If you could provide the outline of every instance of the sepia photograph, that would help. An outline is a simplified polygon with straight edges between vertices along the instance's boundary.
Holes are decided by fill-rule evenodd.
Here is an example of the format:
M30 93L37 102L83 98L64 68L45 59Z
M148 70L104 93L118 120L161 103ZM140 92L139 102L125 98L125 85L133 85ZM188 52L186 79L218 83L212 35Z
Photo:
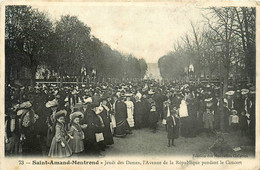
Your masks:
M256 52L256 5L232 6L221 5L209 6L193 3L90 3L61 3L2 4L2 17L4 33L4 54L1 58L4 74L3 111L2 117L3 153L5 159L20 159L19 165L24 165L23 159L30 158L30 165L41 165L56 164L47 161L58 159L61 165L63 160L92 158L97 160L86 164L99 164L110 165L117 164L117 160L102 160L113 157L180 157L190 157L186 162L173 161L175 165L194 165L196 159L213 158L207 164L217 164L213 159L232 158L224 163L242 165L242 158L256 159L256 153ZM157 160L145 160L125 161L124 164L134 165L163 164Z

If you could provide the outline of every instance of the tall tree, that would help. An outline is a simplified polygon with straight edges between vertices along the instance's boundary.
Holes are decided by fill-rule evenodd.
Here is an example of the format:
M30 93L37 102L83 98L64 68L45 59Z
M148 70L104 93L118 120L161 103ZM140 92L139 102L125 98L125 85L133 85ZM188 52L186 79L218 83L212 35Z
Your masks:
M67 15L61 17L60 21L56 21L55 32L52 49L52 56L55 60L53 67L59 74L61 78L65 75L73 76L80 75L82 67L86 67L89 61L90 63L91 57L89 51L91 50L90 45L91 45L90 34L91 29L82 22L78 20L77 16L71 16Z
M47 54L46 48L49 42L47 40L51 32L52 28L52 24L46 14L39 11L35 9L33 9L29 6L6 6L5 21L5 44L7 67L7 73L11 67L16 64L20 62L21 66L30 69L31 77L30 77L32 85L35 81L35 76L36 70L38 65L45 62Z
M235 14L235 21L236 21L235 25L233 29L234 30L234 34L238 35L238 37L241 41L244 56L245 70L247 70L247 75L249 79L249 81L251 81L255 82L255 73L256 69L255 65L256 59L256 46L255 39L256 31L255 26L256 12L255 8L251 7L252 8L242 7L236 7L238 8L234 8Z

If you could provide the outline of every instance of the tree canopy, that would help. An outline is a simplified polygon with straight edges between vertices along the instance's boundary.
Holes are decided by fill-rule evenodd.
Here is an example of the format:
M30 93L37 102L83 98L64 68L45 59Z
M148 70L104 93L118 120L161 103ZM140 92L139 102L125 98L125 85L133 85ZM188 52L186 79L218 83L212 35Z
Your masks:
M7 79L10 75L10 69L19 63L20 67L28 67L31 71L31 80L35 82L35 75L38 65L45 65L51 71L56 73L59 77L70 76L81 76L81 70L85 69L87 74L91 74L92 70L96 71L98 77L115 78L120 78L124 77L133 78L143 78L146 72L147 66L145 60L137 58L130 54L125 54L113 49L107 44L103 42L91 34L91 28L81 21L75 16L66 15L62 16L60 20L52 22L48 17L47 13L40 12L36 9L29 6L7 6L5 20L6 25L5 30L5 39L6 45L5 47Z
M159 59L158 63L162 77L168 79L177 79L189 74L189 67L191 63L194 67L194 71L192 72L195 76L199 77L204 74L211 76L213 74L224 78L226 83L231 75L236 76L233 78L240 78L247 77L251 82L255 82L255 58L256 60L255 45L255 8L251 7L213 7L205 10L204 21L205 22L204 27L196 27L192 22L191 25L192 31L181 37L181 40L176 42L172 51Z

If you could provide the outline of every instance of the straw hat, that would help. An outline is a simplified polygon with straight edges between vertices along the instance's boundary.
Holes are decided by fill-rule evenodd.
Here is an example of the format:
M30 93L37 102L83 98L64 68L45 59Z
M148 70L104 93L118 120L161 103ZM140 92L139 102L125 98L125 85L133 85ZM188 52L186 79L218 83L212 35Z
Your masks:
M84 104L91 103L93 102L92 98L90 97L83 99Z
M70 119L72 122L75 118L79 117L81 120L84 116L83 113L78 111L76 112L75 112L71 114L70 115Z
M242 89L241 92L242 95L245 95L249 93L249 89Z
M48 101L45 106L48 108L54 107L58 105L58 102L55 100L51 100L53 101Z
M25 101L27 102L23 102L23 103L19 105L19 109L27 109L33 106L32 105L30 102L31 101Z
M66 110L62 110L58 111L55 115L55 119L57 119L63 116L66 116L67 112Z
M237 110L233 109L232 108L231 113L233 113L237 114Z
M129 93L128 93L124 95L126 96L124 97L131 97L133 95Z
M17 111L17 116L23 115L24 114L28 112L28 111L29 110L23 109Z
M230 96L234 95L235 91L229 91L225 93L226 95Z
M213 98L208 98L204 100L204 101L208 103L212 102Z

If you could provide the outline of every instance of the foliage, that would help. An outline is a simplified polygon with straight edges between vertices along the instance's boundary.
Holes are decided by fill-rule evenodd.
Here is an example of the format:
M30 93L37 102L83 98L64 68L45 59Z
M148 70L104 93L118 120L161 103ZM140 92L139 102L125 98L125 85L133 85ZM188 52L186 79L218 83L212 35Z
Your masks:
M6 26L5 29L5 42L6 58L7 70L6 68L7 74L10 70L8 69L14 66L16 67L20 65L31 69L32 75L33 76L35 75L36 69L38 65L44 63L48 54L47 47L49 42L47 41L51 33L52 28L52 24L48 18L46 14L40 12L27 6L6 6L5 21Z
M131 55L120 53L119 51L111 49L110 46L104 43L91 34L91 28L81 21L75 16L66 15L61 17L60 21L51 22L46 13L39 12L37 9L33 9L29 6L6 6L6 17L5 40L6 44L5 48L6 52L7 79L10 78L10 69L18 63L21 65L18 70L22 67L26 67L31 69L32 76L31 78L34 82L36 70L39 65L45 65L53 72L57 73L59 77L70 76L75 76L80 77L82 68L87 69L87 74L91 74L92 70L96 70L98 77L117 78L127 77L132 78L143 78L147 69L147 63L142 59L139 60Z
M197 28L191 22L192 34L187 34L180 39L182 40L175 43L173 51L164 56L162 56L158 62L161 74L163 78L180 78L187 74L187 70L185 73L185 68L192 64L195 66L194 73L198 78L203 74L210 75L214 74L223 78L226 86L227 86L228 77L232 74L240 78L246 75L251 81L255 81L255 60L256 56L255 51L255 8L245 7L214 7L206 10L207 14L204 15L205 21L205 26L202 28ZM218 49L219 43L221 44L220 51Z

